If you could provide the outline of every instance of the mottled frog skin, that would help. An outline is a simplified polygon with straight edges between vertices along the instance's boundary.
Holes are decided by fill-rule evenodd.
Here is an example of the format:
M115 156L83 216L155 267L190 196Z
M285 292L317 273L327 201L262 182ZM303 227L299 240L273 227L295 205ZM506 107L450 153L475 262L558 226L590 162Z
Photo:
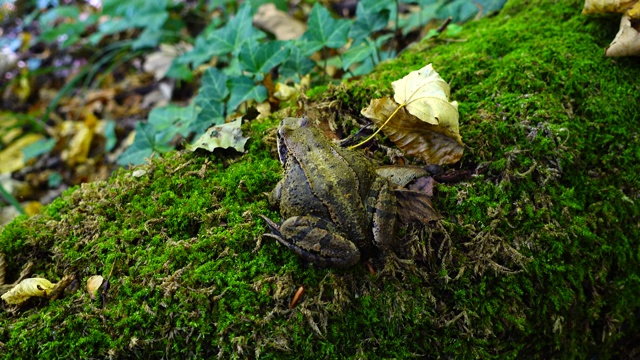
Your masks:
M280 124L278 130L278 153L284 169L283 177L271 194L270 201L279 207L283 221L280 226L265 217L273 233L267 235L273 237L303 258L322 267L347 267L358 263L363 254L370 254L376 247L385 252L391 248L396 216L396 199L387 180L376 175L374 164L362 154L341 148L331 142L305 118L285 118Z

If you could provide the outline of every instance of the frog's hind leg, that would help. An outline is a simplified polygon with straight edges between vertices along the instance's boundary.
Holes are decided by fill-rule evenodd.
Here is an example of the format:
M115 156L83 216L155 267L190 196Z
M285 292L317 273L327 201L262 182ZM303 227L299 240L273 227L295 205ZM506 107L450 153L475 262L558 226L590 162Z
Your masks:
M320 218L311 216L297 216L286 219L279 228L282 237L276 239L304 259L322 267L348 267L357 263L360 258L360 252L356 245L338 232L334 225Z

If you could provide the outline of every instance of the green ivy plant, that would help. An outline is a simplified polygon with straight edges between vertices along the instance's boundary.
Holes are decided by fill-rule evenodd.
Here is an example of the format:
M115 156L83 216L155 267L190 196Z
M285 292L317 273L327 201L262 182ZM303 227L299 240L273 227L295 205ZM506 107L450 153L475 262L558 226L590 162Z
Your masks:
M407 2L419 5L421 10L402 20L397 13L402 1L372 0L359 0L357 6L355 20L334 18L326 8L316 2L309 14L307 31L299 39L286 41L274 40L252 25L252 11L266 1L247 1L238 7L236 2L218 0L210 2L208 9L236 10L227 22L213 21L191 41L194 45L191 50L174 59L166 76L182 81L191 81L196 70L216 57L216 67L210 67L203 71L197 96L185 108L173 105L152 111L146 122L137 123L135 140L117 161L121 165L142 163L154 153L163 153L176 147L172 140L179 134L185 137L192 135L199 136L210 126L223 123L229 114L236 113L240 105L247 102L260 103L267 99L268 91L262 82L277 67L279 76L273 82L298 81L307 74L322 74L330 64L342 69L345 77L363 75L372 71L379 62L397 56L394 34L406 34L432 20L452 17L454 22L467 20L477 14L479 8L473 3L479 3L486 14L501 8L506 0L424 0ZM90 46L97 46L105 37L133 29L139 32L135 39L118 42L119 49L108 54L121 54L129 49L137 51L136 56L155 48L161 43L176 43L186 26L180 16L171 16L183 12L185 6L168 0L151 1L141 0L104 0L101 14L92 14L80 20L80 9L73 6L59 6L43 13L39 18L43 31L38 40L57 43L63 48L83 42ZM82 36L90 26L98 29L86 39ZM86 71L77 76L89 79L96 72ZM310 57L319 52L321 60L316 62ZM99 16L108 18L98 23ZM57 103L54 98L49 110ZM348 50L342 49L350 42ZM428 37L438 36L432 32ZM339 55L330 58L330 53Z

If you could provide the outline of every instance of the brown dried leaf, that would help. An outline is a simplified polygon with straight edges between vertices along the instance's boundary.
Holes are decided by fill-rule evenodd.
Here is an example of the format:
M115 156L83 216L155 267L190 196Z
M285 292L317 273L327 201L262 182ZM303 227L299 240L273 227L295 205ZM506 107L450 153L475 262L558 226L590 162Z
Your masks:
M276 39L281 40L291 40L299 38L306 30L306 25L302 22L294 18L285 12L277 9L274 3L268 3L259 7L257 12L253 18L253 24L259 28L275 35Z
M54 284L53 288L48 295L49 300L55 300L65 294L65 290L75 279L75 275L65 275L58 283Z
M612 43L605 49L605 55L610 57L627 56L640 56L640 22L634 19L635 26L633 26L632 21L629 14L624 14L621 20L620 29ZM640 5L638 5L639 10L636 11L640 14Z
M400 221L406 224L412 222L427 223L431 221L435 221L441 219L442 217L434 208L431 201L431 197L426 192L410 190L394 190L397 200L397 211Z
M439 165L455 163L461 159L464 149L461 137L457 132L453 132L449 127L425 123L407 112L405 108L401 108L393 117L382 130L406 155L419 157L430 163ZM362 110L362 114L372 120L376 126L380 127L399 106L391 98L373 99L368 107Z

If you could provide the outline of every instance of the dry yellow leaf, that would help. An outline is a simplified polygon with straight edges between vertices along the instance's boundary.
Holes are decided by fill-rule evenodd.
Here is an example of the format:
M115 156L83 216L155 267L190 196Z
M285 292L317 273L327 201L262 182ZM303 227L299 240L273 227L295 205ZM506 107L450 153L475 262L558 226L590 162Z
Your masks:
M47 297L54 287L52 283L43 278L26 278L10 290L0 297L8 304L19 304L25 301L31 297Z
M623 13L637 0L586 0L581 14L590 14L613 13Z
M409 113L415 116L419 119L433 125L437 125L448 128L454 133L458 133L458 119L459 115L458 110L458 105L456 101L449 102L450 87L433 68L432 63L428 65L418 70L411 72L403 78L392 83L394 91L394 100L401 105L405 105Z
M41 134L27 134L19 138L13 142L6 148L0 152L0 174L5 173L10 173L22 169L25 165L24 160L23 149L27 146L35 142L44 138Z
M640 26L633 27L629 15L626 14L621 18L620 29L612 43L605 49L605 55L610 57L627 56L640 56Z
M637 1L627 12L627 14L631 20L640 20L640 1Z
M443 126L429 124L424 122L407 112L405 108L400 108L381 130L407 155L419 157L432 164L450 164L459 161L462 156L464 148L460 135ZM373 99L368 107L362 110L362 114L371 119L377 127L381 127L399 106L391 98Z
M104 280L104 278L100 275L92 275L87 281L86 289L91 299L95 299L95 293L97 289L99 289L102 284Z

